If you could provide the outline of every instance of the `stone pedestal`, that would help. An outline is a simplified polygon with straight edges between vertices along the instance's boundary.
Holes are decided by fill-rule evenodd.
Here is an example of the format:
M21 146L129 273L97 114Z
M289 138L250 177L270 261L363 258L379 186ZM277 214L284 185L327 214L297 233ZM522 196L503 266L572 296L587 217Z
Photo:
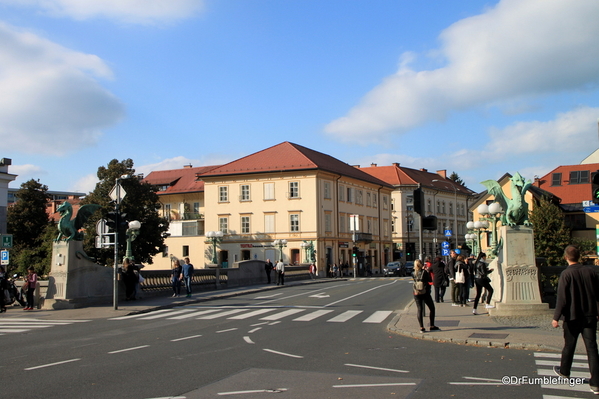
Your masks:
M522 226L512 227L502 226L499 231L502 245L498 252L498 256L488 267L496 269L490 276L492 280L492 285L495 290L493 297L493 301L496 307L489 312L491 316L497 316L538 315L549 310L548 304L543 303L539 286L539 272L535 262L533 229Z
M113 299L113 269L99 265L87 259L81 241L53 243L52 267L49 276L48 290L44 302L44 308L62 309L67 308L76 308L100 304L111 304Z

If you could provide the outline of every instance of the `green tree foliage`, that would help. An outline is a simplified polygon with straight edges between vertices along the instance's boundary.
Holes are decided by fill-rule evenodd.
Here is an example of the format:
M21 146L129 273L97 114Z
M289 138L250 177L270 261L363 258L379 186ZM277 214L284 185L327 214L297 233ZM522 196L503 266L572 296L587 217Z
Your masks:
M465 186L465 183L455 171L453 171L449 177L449 180L451 180L460 185Z
M554 204L546 198L541 198L530 213L529 220L532 222L534 230L535 252L536 257L541 257L545 258L549 266L564 265L563 254L565 247L571 243L571 232L565 225L563 214L558 206Z
M580 249L581 258L580 262L584 264L591 263L590 260L592 257L596 257L597 253L597 241L593 240L578 238L574 238L571 243L575 245Z
M115 205L109 196L110 192L116 184L116 180L122 176L128 175L133 177L121 180L121 185L126 194L120 205L121 214L126 214L125 221L137 220L142 223L138 237L132 243L133 254L137 263L152 263L152 257L164 249L164 239L163 235L168 229L168 221L158 215L158 211L161 207L155 188L149 184L143 182L136 176L132 159L120 161L113 159L108 163L107 167L102 166L98 168L97 175L99 180L94 190L83 200L82 204L92 203L102 205L101 209L90 218L86 226L88 233L85 238L84 247L88 255L96 258L100 264L113 265L114 251L112 246L100 249L95 249L95 224L101 218L105 218L108 213L114 211ZM125 227L119 231L119 262L123 258L126 248L126 242Z
M46 211L47 204L50 197L47 193L48 187L33 179L22 184L20 188L16 193L17 202L9 208L7 214L7 232L13 235L13 248L10 254L11 258L10 273L16 272L25 273L28 266L34 266L40 275L46 274L49 270L52 252L51 238L49 245L45 240L50 232L56 233L56 227L49 217Z

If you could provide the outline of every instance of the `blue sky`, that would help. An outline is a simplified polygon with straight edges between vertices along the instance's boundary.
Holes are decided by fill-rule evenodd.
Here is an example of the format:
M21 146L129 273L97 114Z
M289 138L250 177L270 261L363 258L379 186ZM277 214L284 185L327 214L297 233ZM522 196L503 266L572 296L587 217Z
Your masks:
M597 120L599 116L599 23L599 3L595 0L409 1L403 0L0 0L0 156L14 160L9 172L20 175L11 188L34 177L53 190L87 192L94 188L97 168L114 159L133 158L137 172L225 163L287 140L331 155L352 165L389 165L394 161L408 167L456 171L475 192L484 189L478 182L518 171L527 178L545 174L560 164L576 164L599 147Z

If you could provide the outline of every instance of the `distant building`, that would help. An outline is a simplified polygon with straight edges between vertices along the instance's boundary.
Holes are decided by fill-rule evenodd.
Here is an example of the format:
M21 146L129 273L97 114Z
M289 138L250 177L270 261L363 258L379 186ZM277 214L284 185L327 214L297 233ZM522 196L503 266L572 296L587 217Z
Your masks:
M0 161L0 234L7 234L7 211L9 195L9 190L8 186L10 182L16 179L17 175L9 174L8 171L8 166L12 165L11 159L7 158L2 158Z
M56 222L60 221L60 214L57 213L57 208L65 201L70 203L73 207L73 213L75 216L80 206L80 202L86 194L75 192L49 191L45 192L50 196L50 198L46 206L46 213L48 214L49 218ZM15 188L8 188L8 205L9 207L18 201L16 194L20 189Z

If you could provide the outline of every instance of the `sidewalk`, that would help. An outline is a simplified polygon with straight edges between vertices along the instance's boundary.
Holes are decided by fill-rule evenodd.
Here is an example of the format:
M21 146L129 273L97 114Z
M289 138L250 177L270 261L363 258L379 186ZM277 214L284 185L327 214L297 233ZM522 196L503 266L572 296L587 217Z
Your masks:
M388 327L390 331L413 338L465 345L532 350L537 351L554 351L561 352L563 345L563 331L561 327L555 329L551 327L552 311L532 317L515 316L511 317L490 317L484 304L478 306L478 315L472 315L472 303L465 307L453 307L451 302L435 303L435 323L441 331L429 331L429 313L427 307L424 322L427 331L421 334L417 319L417 308L414 300L404 310L399 312L390 323ZM578 339L577 353L586 353L582 339Z

